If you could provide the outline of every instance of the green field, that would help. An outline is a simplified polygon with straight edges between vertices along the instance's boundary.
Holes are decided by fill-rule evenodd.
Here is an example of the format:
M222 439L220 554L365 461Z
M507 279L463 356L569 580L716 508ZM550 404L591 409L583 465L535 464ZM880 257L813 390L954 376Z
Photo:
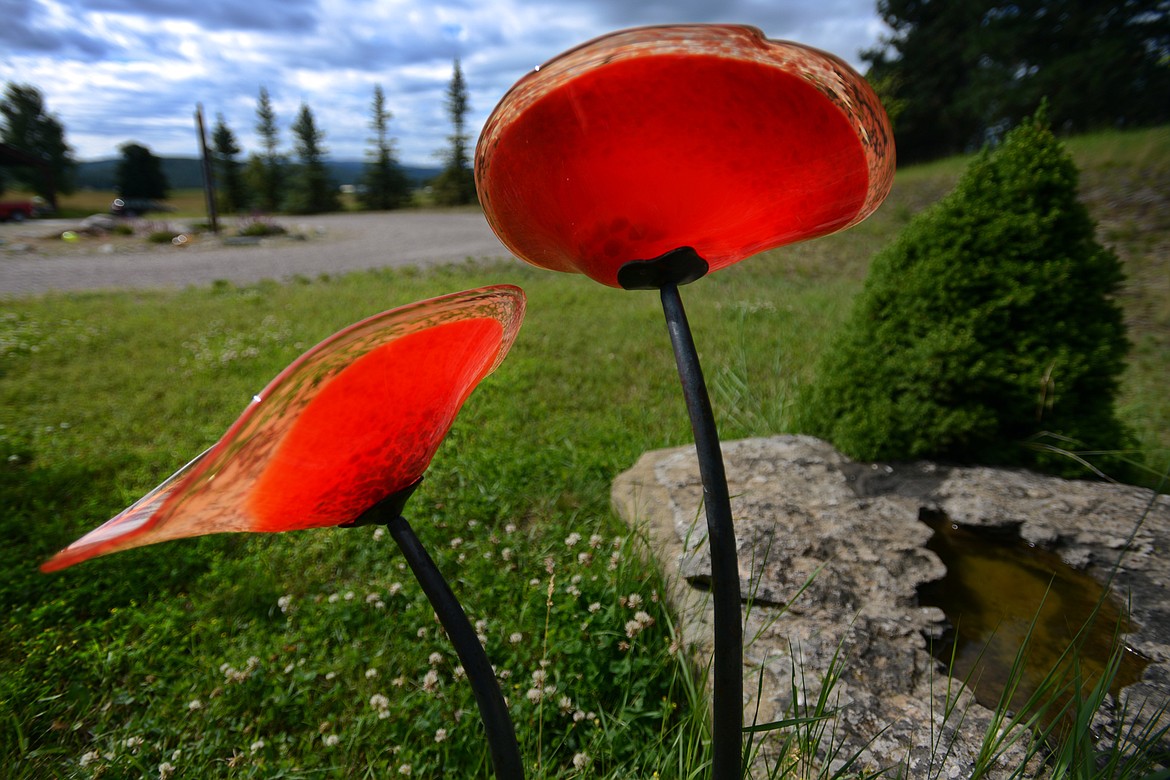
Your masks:
M581 278L499 263L162 292L92 293L0 300L0 503L3 633L0 643L0 748L10 777L157 777L172 769L175 777L389 777L409 769L417 777L484 777L487 758L470 693L422 595L392 544L368 529L310 531L263 537L225 536L178 542L98 559L51 577L36 572L37 564L72 539L110 517L218 438L256 391L302 351L352 321L413 300L494 283L520 284L529 296L529 315L509 358L471 397L406 512L487 638L487 651L501 672L531 777L692 778L704 755L704 718L690 668L672 650L671 616L656 596L662 586L609 506L609 483L646 450L685 444L691 438L656 294L614 291ZM944 194L964 167L961 159L902 171L890 198L873 218L846 233L753 258L683 289L724 439L794 431L792 403L863 279L870 259L916 212ZM1121 416L1137 431L1150 485L1170 467L1170 225L1170 130L1076 138L1068 145L1083 169L1083 195L1130 274L1123 301L1134 346L1120 401ZM634 604L655 622L633 638L625 632ZM556 695L528 697L539 669L557 686Z

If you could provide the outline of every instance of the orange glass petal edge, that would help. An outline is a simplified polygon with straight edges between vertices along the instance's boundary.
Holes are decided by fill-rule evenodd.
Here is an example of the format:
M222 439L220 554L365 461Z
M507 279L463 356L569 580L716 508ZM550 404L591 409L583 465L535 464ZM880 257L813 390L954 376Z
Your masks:
M525 312L524 292L512 285L498 285L429 299L381 313L339 331L299 357L267 385L217 443L120 514L64 549L40 567L48 573L96 556L173 539L221 532L290 530L348 523L381 499L418 481L471 390L500 364L517 336Z
M501 100L485 124L476 149L474 173L488 223L512 253L531 264L555 270L584 273L605 284L617 286L617 269L626 262L653 258L684 245L694 247L714 271L765 249L834 232L864 219L883 201L892 183L895 163L892 130L879 99L862 77L838 57L798 43L770 40L754 27L734 25L681 25L639 28L612 33L569 50L520 79Z

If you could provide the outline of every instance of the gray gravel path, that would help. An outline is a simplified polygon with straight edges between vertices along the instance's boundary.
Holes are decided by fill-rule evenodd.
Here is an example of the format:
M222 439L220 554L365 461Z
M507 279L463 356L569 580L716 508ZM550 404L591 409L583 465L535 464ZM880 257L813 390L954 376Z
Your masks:
M179 288L191 285L207 285L220 279L246 284L268 278L282 280L297 275L311 277L384 267L425 266L475 259L511 257L478 212L410 212L375 214L340 214L303 218L277 218L279 224L307 236L305 241L277 237L252 246L226 246L214 237L204 237L181 247L148 245L142 238L105 240L89 238L75 245L43 238L73 226L60 220L0 225L0 297L18 297L56 291L145 288Z

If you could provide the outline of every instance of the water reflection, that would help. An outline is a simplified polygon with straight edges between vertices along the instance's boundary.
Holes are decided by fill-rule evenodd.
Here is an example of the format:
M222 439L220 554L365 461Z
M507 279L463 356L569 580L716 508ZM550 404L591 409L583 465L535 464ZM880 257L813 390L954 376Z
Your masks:
M959 528L941 513L924 511L920 517L935 531L927 547L939 555L949 572L943 579L919 588L920 604L942 608L953 628L933 648L935 657L949 666L950 675L969 682L979 703L997 709L1024 640L1031 634L1019 686L1011 700L1012 710L1019 710L1054 668L1070 669L1072 654L1062 660L1062 655L1074 640L1080 643L1076 656L1086 692L1101 677L1119 637L1137 628L1129 623L1115 594L1103 598L1103 587L1089 575L1065 564L1056 554L1026 544L1014 530ZM1139 680L1147 661L1126 647L1112 689L1114 693ZM1092 623L1079 639L1078 632L1092 619Z

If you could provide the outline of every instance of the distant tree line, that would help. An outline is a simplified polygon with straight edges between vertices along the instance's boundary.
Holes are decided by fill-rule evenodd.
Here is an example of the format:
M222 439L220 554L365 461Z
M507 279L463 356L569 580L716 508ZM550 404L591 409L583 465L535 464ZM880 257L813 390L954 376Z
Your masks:
M279 123L267 88L261 87L258 95L255 130L261 142L261 150L250 155L245 163L240 158L242 150L222 114L218 115L211 139L211 152L219 209L227 214L252 209L309 214L339 209L337 189L327 173L325 134L318 126L310 106L302 104L292 128L294 161L281 151ZM371 102L369 127L372 131L363 174L356 189L358 204L366 210L389 210L409 203L411 184L398 162L389 130L392 113L387 107L382 85L375 85ZM446 106L454 128L443 171L433 182L434 201L440 205L458 205L476 202L474 181L464 128L468 109L467 88L458 59L447 92Z
M328 150L324 145L325 136L309 106L303 103L290 129L293 137L292 156L282 151L278 119L267 89L261 86L257 100L255 129L262 146L244 161L238 140L221 113L212 131L210 150L219 210L227 214L247 211L319 213L340 209L338 189L327 171ZM72 192L76 162L66 141L63 123L46 109L42 94L36 87L9 83L0 104L0 139L15 155L39 161L37 166L6 165L0 168L0 194L5 190L6 176L17 185L55 203L55 194ZM358 203L367 210L395 209L409 203L411 185L397 159L389 127L392 117L381 86L376 84L370 108L370 137L363 173L356 189ZM440 205L457 205L475 202L476 197L465 125L469 108L466 83L458 59L446 95L446 107L454 128L443 170L433 183L434 201ZM121 155L115 174L115 188L123 198L165 199L170 188L159 159L145 146L133 141L118 147Z
M1063 134L1103 128L1150 125L1170 122L1170 4L1163 0L964 0L960 3L922 0L879 0L876 8L893 33L861 57L870 64L867 75L883 99L893 120L900 161L919 161L977 149L1022 121L1045 102L1052 127Z

